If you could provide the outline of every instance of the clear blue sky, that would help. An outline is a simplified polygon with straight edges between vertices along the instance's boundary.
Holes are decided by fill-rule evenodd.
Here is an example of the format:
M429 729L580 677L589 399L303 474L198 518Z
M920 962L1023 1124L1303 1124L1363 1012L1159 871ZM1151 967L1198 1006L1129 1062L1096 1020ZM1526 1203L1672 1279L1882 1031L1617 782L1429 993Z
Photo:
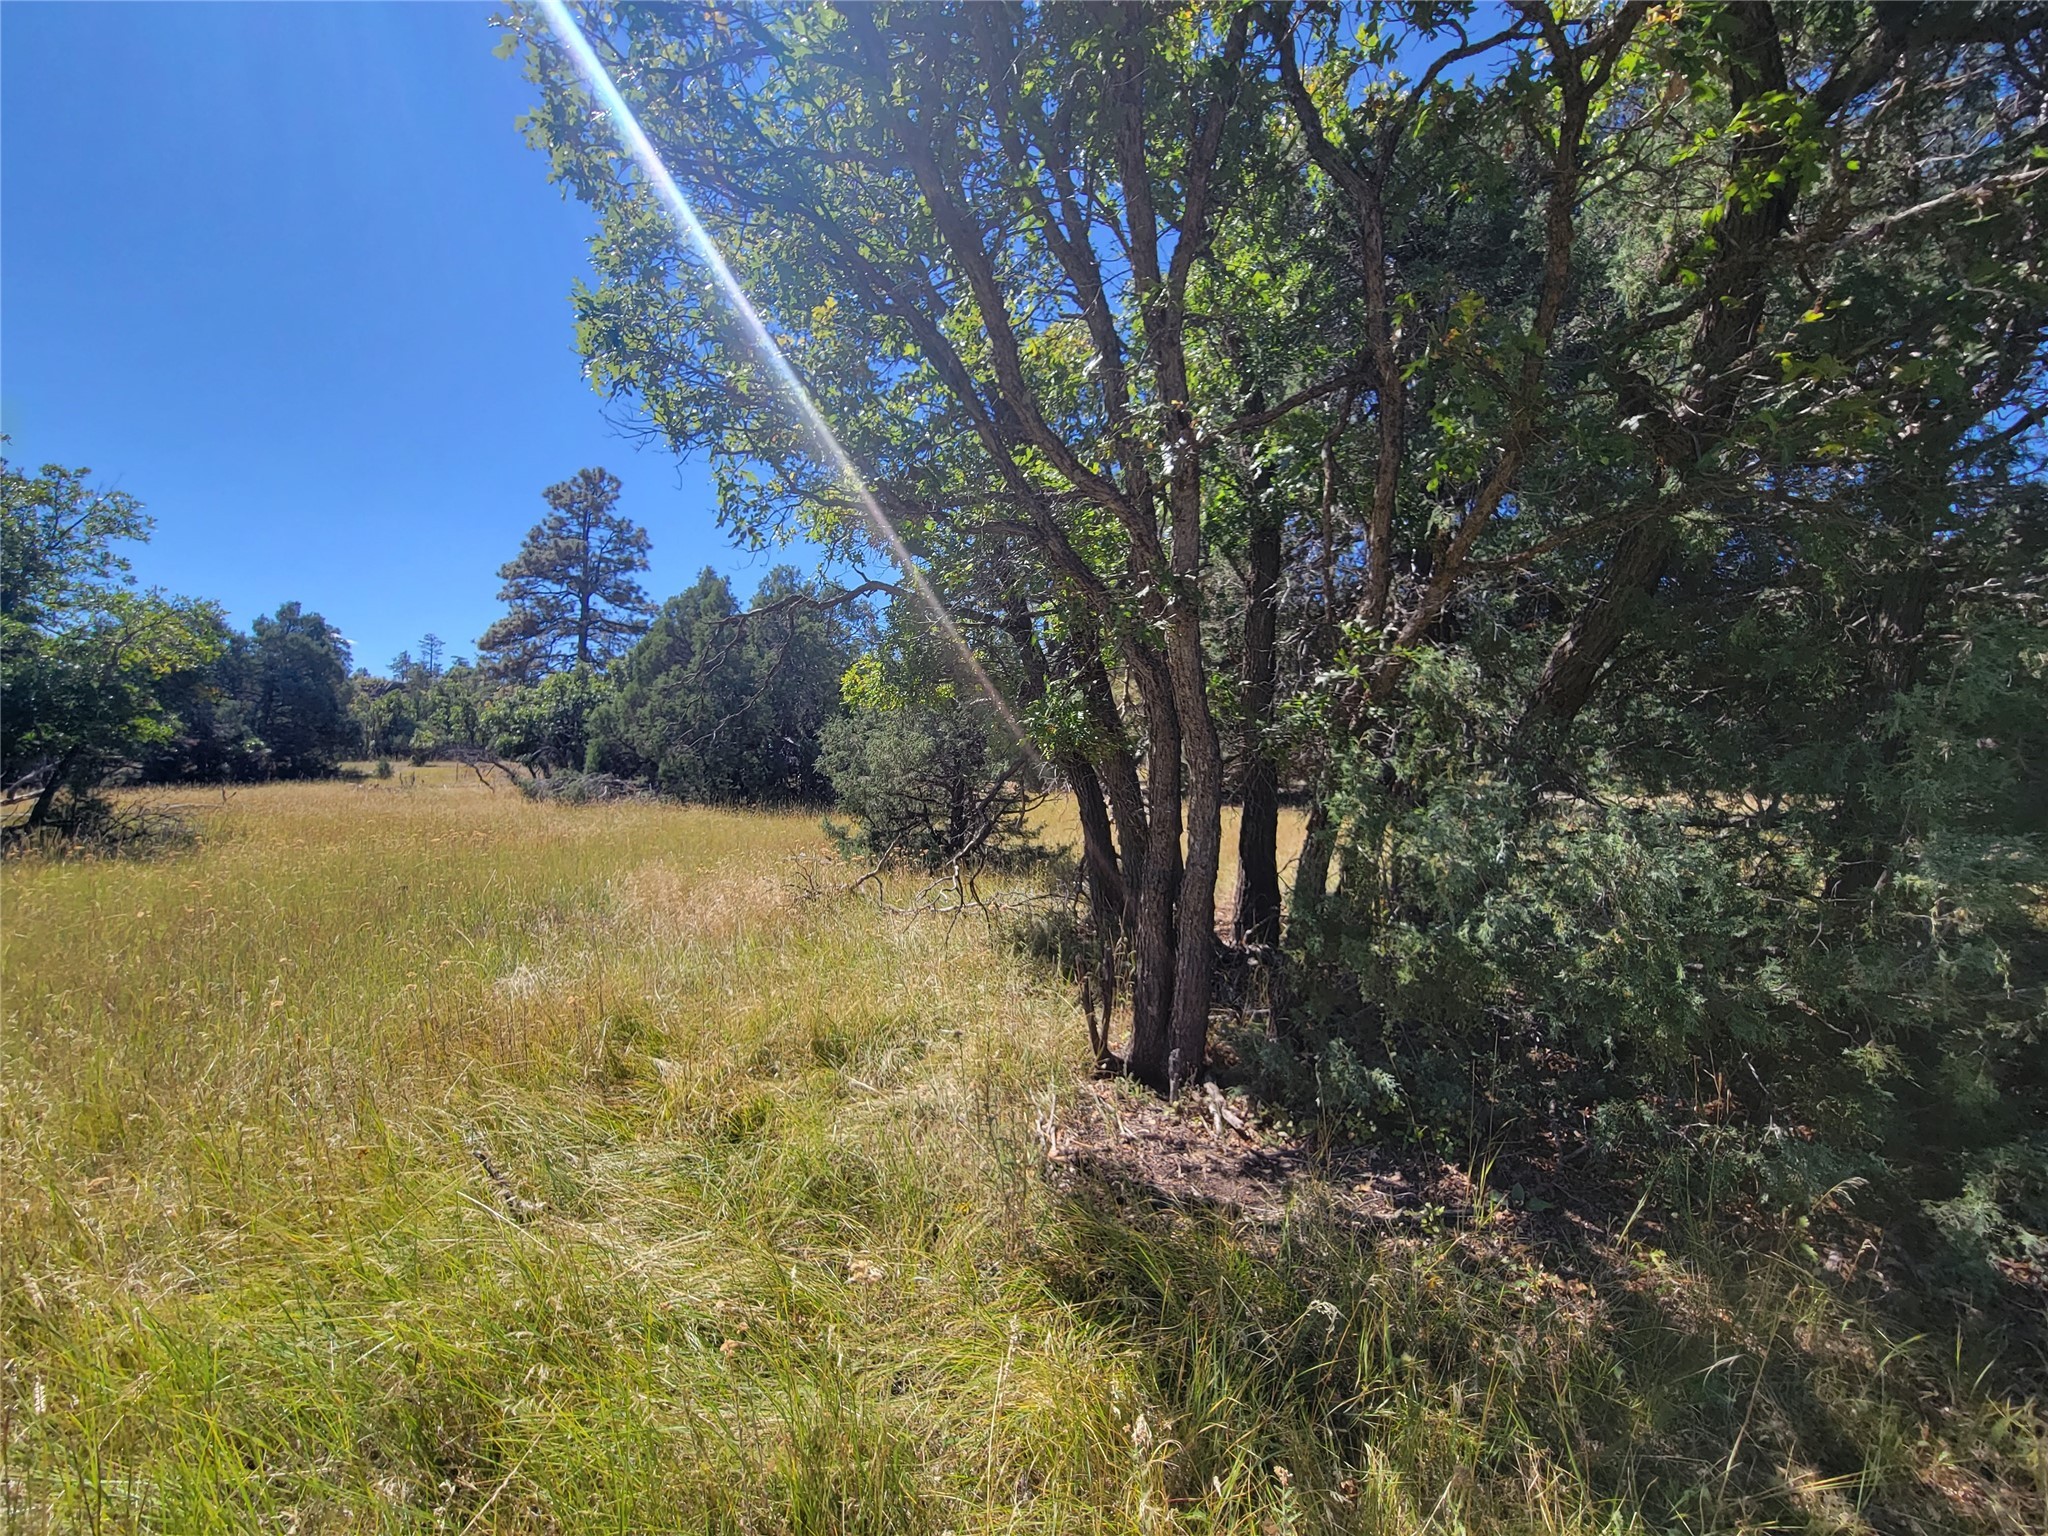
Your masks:
M744 599L767 562L733 551L716 526L707 472L619 437L580 374L567 293L585 267L588 210L563 199L514 125L530 96L517 64L492 57L491 4L8 4L0 5L0 421L16 463L90 465L99 480L137 495L158 522L153 542L133 553L143 581L224 602L238 624L291 598L324 612L376 669L431 629L464 653L497 612L495 572L543 510L541 487L599 463L624 480L621 508L651 531L656 599L685 587L705 563L731 571Z

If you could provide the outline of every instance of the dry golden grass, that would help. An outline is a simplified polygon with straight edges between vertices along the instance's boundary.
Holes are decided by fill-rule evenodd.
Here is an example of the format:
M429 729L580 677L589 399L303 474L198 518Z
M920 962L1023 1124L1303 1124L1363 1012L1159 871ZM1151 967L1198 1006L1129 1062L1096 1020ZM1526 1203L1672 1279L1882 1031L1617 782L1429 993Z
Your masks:
M0 1116L8 1344L20 1399L10 1484L41 1523L234 1524L238 1504L339 1526L477 1510L498 1443L532 1416L622 1415L650 1435L648 1393L580 1356L549 1392L549 1327L523 1326L585 1303L599 1356L627 1348L651 1327L732 1382L724 1335L795 1286L825 1285L842 1302L852 1258L889 1259L893 1238L859 1216L881 1159L954 1229L977 1231L990 1212L953 1209L993 1124L1024 1116L1065 1011L1054 991L1007 952L848 903L801 902L787 859L822 847L815 819L652 806L549 808L444 768L370 784L258 787L198 808L200 852L148 861L15 862L6 869L6 1067ZM927 1058L947 1061L949 1092L919 1100L916 1123L860 1133ZM537 1436L522 1456L538 1487L551 1457L603 1469L604 1443ZM545 1214L516 1225L475 1157L478 1148ZM709 1497L761 1502L767 1493L718 1489L676 1468ZM491 1520L516 1527L523 1505L501 1495ZM491 1362L508 1351L527 1358L503 1378Z
M1078 819L1072 800L1058 796L1045 802L1035 814L1031 825L1036 836L1053 846L1063 846L1078 851L1082 839ZM1238 864L1237 848L1241 813L1237 806L1225 806L1222 815L1223 846L1217 885L1218 906L1227 913L1237 878ZM1305 833L1306 813L1296 807L1282 807L1277 842L1283 889L1289 884Z
M792 859L822 851L814 818L654 806L548 807L441 768L363 784L260 787L196 804L197 845L148 860L15 859L5 867L0 1163L0 1525L10 1530L549 1531L1632 1531L1663 1527L1865 1529L1950 1476L1958 1527L2017 1531L2038 1512L2021 1484L1982 1471L1996 1431L2012 1466L2032 1418L1950 1383L1932 1440L1925 1373L1867 1389L1822 1381L1821 1396L1856 1406L1857 1481L1783 1451L1777 1492L1716 1472L1729 1441L1679 1436L1744 1375L1689 1351L1656 1319L1587 1324L1584 1304L1525 1274L1467 1270L1454 1234L1363 1240L1300 1213L1277 1238L1201 1212L1146 1220L1044 1186L1033 1125L1079 1066L1081 1035L1066 988L978 921L905 920L856 897L804 898ZM1780 1286L1780 1311L1821 1333L1850 1326L1832 1304Z

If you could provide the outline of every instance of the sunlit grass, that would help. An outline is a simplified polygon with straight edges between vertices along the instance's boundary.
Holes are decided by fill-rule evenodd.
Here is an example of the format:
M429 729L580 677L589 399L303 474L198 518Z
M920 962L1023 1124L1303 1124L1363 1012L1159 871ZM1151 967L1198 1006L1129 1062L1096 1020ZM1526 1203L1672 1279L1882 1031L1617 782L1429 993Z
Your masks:
M1625 1276L1612 1306L1531 1264L1480 1254L1454 1232L1354 1236L1320 1220L1309 1197L1281 1233L1241 1231L1218 1215L1136 1216L1046 1186L1032 1120L1073 1093L1081 1036L1068 990L977 921L907 920L859 898L804 898L794 861L823 852L815 818L632 805L546 807L443 767L357 785L279 786L192 798L198 845L149 860L15 861L5 867L5 1057L0 1059L0 1278L5 1522L10 1529L807 1532L1454 1530L1901 1529L1886 1511L1944 1511L1956 1529L2021 1530L2037 1518L2038 1417L1974 1388L1930 1349L1898 1348L1813 1281L1765 1262L1694 1272L1683 1288ZM1787 1368L1836 1437L1823 1444L1773 1383Z
M1034 834L1049 846L1062 847L1078 853L1081 842L1080 822L1072 798L1055 795L1037 808L1030 823ZM1226 805L1222 811L1222 846L1216 890L1218 910L1227 918L1230 912L1238 874L1238 841L1242 810L1236 805ZM1283 890L1289 885L1305 834L1306 812L1297 807L1282 806L1276 844Z

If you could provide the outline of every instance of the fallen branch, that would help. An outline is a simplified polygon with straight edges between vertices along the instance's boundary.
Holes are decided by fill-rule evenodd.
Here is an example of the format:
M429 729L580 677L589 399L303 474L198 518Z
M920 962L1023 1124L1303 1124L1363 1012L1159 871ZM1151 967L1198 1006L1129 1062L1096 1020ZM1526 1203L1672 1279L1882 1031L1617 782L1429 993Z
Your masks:
M509 1179L493 1162L485 1149L480 1137L471 1132L463 1138L483 1171L490 1186L510 1213L521 1221L528 1220L544 1212L547 1208L544 1202L531 1200L519 1195Z
M1221 1090L1213 1080L1205 1080L1202 1086L1212 1120L1214 1137L1220 1140L1226 1125L1240 1134L1245 1140L1256 1143L1257 1138L1244 1118L1231 1110Z

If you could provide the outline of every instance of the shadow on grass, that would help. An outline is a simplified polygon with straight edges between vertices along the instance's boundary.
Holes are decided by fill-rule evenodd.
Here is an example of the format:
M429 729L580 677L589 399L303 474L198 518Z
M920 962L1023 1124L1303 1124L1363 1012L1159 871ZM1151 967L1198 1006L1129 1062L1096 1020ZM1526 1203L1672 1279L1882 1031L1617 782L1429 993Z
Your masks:
M196 844L196 835L184 813L190 806L158 796L129 796L118 801L97 795L61 798L48 818L41 825L30 827L25 807L9 807L18 812L0 823L0 857L36 856L48 859L108 858L147 858L186 851Z
M1644 1531L2039 1532L2048 1513L2048 1442L2036 1404L1999 1397L1954 1338L1916 1337L1787 1243L1695 1228L1621 1232L1611 1217L1561 1201L1536 1216L1511 1210L1452 1169L1387 1165L1359 1152L1318 1159L1299 1147L1261 1147L1102 1091L1107 1134L1070 1124L1039 1259L1065 1303L1125 1340L1157 1408L1165 1496L1228 1514L1230 1488L1267 1513L1285 1507L1294 1529Z

